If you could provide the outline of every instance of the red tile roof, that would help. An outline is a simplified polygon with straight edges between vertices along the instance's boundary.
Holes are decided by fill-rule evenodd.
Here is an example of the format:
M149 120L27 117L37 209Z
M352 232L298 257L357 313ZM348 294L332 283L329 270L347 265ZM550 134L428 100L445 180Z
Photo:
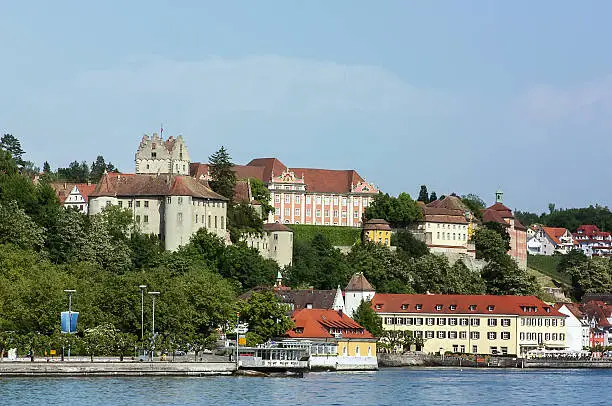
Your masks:
M555 316L566 317L562 313L533 296L520 296L470 295L450 295L436 294L432 295L422 294L376 294L372 300L372 308L379 313L412 313L435 314L490 314L532 316ZM536 308L538 311L526 311L530 308ZM421 305L421 310L417 310L416 304ZM442 306L441 310L435 310L438 305ZM469 310L472 305L476 306L474 310ZM456 306L455 310L451 310L451 305ZM489 311L489 306L493 307Z
M495 204L486 209L487 210L493 210L497 212L502 218L514 218L511 209L499 202L496 202Z
M279 176L288 169L282 162L275 158L257 158L250 161L246 166L262 167L264 168L263 173L263 182L269 182L273 176Z
M251 200L251 195L250 186L248 181L242 180L237 180L234 189L234 199L233 197L234 202L246 203L250 203L252 199Z
M83 197L86 202L88 202L89 198L89 196L95 189L96 188L96 184L92 184L82 183L83 184L78 184L76 185L80 193Z
M188 196L200 198L223 200L227 199L211 190L205 182L200 182L195 179L188 176L165 175L128 174L112 173L108 173L103 176L93 192L89 195L90 197L107 196Z
M278 223L264 223L262 228L266 231L275 232L292 232L294 231L290 228L282 224Z
M287 331L286 336L293 338L334 338L334 335L330 333L330 329L341 330L343 338L356 338L371 339L375 338L366 329L342 312L328 309L301 309L294 312L292 317L295 327L291 330Z
M355 170L332 170L324 169L302 168L291 168L297 178L303 178L308 192L331 193L351 193L352 187L356 185L360 182L364 182L364 179L359 176Z
M564 236L568 230L564 228L552 227L541 227L541 228L555 244L561 244L560 237Z
M265 168L262 166L234 165L232 169L236 175L236 179L241 180L251 178L255 178L260 180L265 181L264 174ZM210 167L209 164L193 162L194 163L190 163L190 176L200 179L202 176L207 177L209 174Z
M509 225L500 215L497 211L493 210L488 210L488 209L484 211L483 216L483 222L494 222L502 224L508 227L509 227Z

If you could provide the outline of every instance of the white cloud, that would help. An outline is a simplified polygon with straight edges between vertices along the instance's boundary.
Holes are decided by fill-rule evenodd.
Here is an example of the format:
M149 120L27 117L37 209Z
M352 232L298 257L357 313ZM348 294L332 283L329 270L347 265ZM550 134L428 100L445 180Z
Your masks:
M526 93L519 101L520 108L529 118L547 124L571 124L609 127L612 123L610 112L612 108L612 75L597 80L568 87L557 87L542 85L531 88Z
M320 115L347 112L386 113L400 113L408 115L443 115L456 114L460 109L461 103L444 90L414 88L394 74L381 68L372 66L345 65L329 62L273 56L252 56L243 58L231 59L210 57L200 61L182 61L163 59L150 59L134 62L123 68L94 70L82 73L76 79L76 90L88 94L106 94L124 100L141 100L145 97L156 98L160 97L200 114L236 112L244 111L275 114L302 115Z

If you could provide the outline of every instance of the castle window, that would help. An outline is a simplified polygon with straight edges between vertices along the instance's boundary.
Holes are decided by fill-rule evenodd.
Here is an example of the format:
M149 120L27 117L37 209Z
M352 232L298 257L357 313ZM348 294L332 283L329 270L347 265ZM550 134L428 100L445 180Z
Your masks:
M121 201L119 201L118 204L120 208L123 207L123 202Z
M156 149L156 143L152 143L152 149Z
M150 201L146 200L144 202L144 207L147 208L149 207L149 202Z
M152 152L151 154L151 158L156 158L156 152Z
M211 215L208 215L208 228L211 228Z
M195 223L198 223L198 214L196 214L195 217Z
M177 223L178 225L182 225L183 218L182 213L178 212L180 213L177 213Z
M128 201L128 207L131 208L133 207L133 203L130 199L130 201Z
M144 215L143 217L143 221L144 223L148 223L148 215Z
M138 214L136 217L136 223L139 223L140 221L140 217Z
M136 207L139 208L140 206L140 202L138 199L136 202Z
M224 216L221 216L220 223L221 230L222 229L224 229Z
M218 224L217 219L218 219L216 215L214 218L215 221L214 222L215 226L214 224L215 229L218 228Z
M167 198L167 203L170 204L171 204L171 198L169 195Z
M183 197L178 197L178 203L180 206L183 202Z

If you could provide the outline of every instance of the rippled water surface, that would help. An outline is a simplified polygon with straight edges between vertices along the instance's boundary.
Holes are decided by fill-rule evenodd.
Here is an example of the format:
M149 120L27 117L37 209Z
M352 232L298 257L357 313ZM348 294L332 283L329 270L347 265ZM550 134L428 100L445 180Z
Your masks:
M107 405L198 405L203 404L226 405L396 405L525 405L611 405L608 399L612 385L612 370L523 370L461 369L384 369L378 372L364 373L310 373L301 378L205 377L165 378L0 378L0 405L84 405L88 406Z

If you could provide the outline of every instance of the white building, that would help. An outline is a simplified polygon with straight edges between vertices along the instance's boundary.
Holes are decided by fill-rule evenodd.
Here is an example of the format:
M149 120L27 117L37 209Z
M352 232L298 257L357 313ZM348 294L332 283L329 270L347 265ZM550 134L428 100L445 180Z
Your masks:
M575 246L572 234L566 228L550 227L538 227L533 238L528 241L528 250L530 254L551 256L555 253L566 254L570 252Z
M88 214L89 198L89 194L95 190L96 186L95 184L83 183L53 182L50 185L55 191L61 205L65 208L77 209L84 214Z
M346 314L350 317L352 317L354 313L361 303L363 301L367 302L371 301L375 294L375 290L362 273L356 273L351 278L345 290L345 308Z
M566 324L567 333L566 340L568 349L574 351L580 351L585 347L589 347L590 345L589 339L590 335L590 325L588 321L579 309L579 305L572 303L559 303L556 307L560 313L567 315Z
M263 225L263 232L260 234L253 233L242 237L248 246L257 249L262 257L268 259L274 259L281 268L292 264L293 242L293 231L284 225L275 223L267 223Z
M166 249L173 251L188 243L192 235L202 227L226 241L227 199L211 190L207 185L187 176L106 173L89 197L89 215L99 214L107 205L115 205L131 210L136 225L142 233L158 235Z

